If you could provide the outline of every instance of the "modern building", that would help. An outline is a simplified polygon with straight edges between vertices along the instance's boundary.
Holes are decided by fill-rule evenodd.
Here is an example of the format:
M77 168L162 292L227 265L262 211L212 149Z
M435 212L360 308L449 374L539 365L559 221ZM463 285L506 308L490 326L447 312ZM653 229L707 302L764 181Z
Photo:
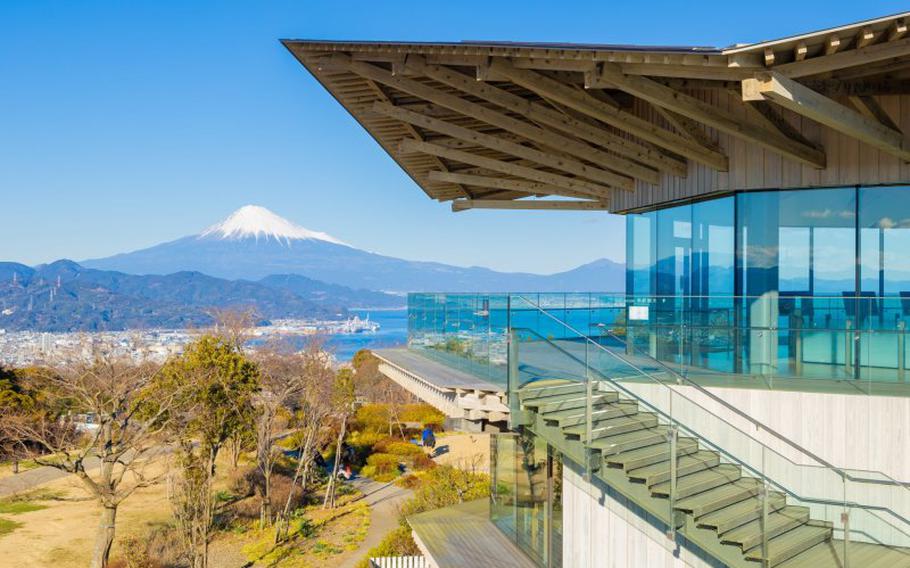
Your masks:
M408 349L380 352L385 373L466 426L493 430L492 499L416 516L409 520L430 566L648 567L659 566L910 567L910 393L907 333L910 291L910 14L900 14L781 39L726 48L485 42L423 43L287 40L285 46L428 195L458 211L471 209L600 210L627 216L627 290L608 293L411 294Z

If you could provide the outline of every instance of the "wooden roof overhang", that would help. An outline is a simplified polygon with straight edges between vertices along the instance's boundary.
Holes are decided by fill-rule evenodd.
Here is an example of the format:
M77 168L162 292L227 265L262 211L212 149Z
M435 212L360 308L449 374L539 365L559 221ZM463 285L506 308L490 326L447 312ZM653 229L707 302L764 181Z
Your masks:
M910 145L894 119L876 100L881 95L910 94L910 12L784 39L728 48L509 43L505 42L422 43L284 40L284 45L378 142L432 199L451 202L454 211L476 208L618 210L610 204L623 192L645 192L688 176L699 168L724 173L731 167L727 140L744 141L802 167L823 170L828 160L824 146L802 135L791 117L805 118L904 161L910 161Z

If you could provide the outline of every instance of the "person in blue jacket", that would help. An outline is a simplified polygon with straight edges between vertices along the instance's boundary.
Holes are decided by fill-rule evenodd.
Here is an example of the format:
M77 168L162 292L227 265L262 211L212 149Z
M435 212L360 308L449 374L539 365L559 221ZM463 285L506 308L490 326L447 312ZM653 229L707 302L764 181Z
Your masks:
M422 438L423 446L434 450L436 442L435 436L431 428L428 426L422 431Z

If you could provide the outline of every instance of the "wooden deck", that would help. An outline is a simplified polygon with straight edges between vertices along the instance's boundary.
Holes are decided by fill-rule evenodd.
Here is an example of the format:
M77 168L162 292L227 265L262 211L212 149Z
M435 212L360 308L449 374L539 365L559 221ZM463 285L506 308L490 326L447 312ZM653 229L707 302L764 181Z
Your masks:
M454 568L494 566L498 568L538 568L536 564L489 520L489 500L485 498L411 516L408 521L422 550L438 568Z

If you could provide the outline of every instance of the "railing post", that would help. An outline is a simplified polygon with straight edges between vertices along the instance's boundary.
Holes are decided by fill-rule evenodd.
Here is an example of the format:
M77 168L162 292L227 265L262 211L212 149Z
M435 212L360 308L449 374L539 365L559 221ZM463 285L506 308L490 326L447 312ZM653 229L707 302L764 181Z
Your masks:
M670 484L669 507L669 529L667 533L667 539L675 541L678 526L676 521L677 517L675 507L677 497L678 449L677 451L678 437L678 427L672 424L668 429L668 441L670 456Z
M795 309L793 319L794 325L790 332L791 334L795 334L794 343L794 351L793 355L794 361L794 372L796 376L802 376L803 357L802 353L803 349L802 338L802 314L800 309Z
M769 502L769 486L766 479L763 479L760 489L760 495L762 507L761 527L762 537L762 565L767 568L771 566L770 561L768 531L768 520L770 511Z
M847 319L845 322L845 332L844 355L845 373L848 378L853 374L853 350L854 346L853 327L853 323L851 319Z
M898 379L901 383L905 381L906 355L906 341L905 330L906 326L905 322L902 320L897 323L898 335L897 334L898 353L897 361L898 373Z
M585 379L586 383L585 422L585 441L584 446L586 481L590 481L592 479L594 467L593 460L593 456L594 452L591 448L593 429L592 417L593 413L593 382L588 364L586 359Z
M843 527L844 538L843 539L843 561L842 568L849 568L850 563L849 559L850 553L850 514L848 506L848 486L846 476L842 475L844 507L843 511L841 515L841 520Z
M509 328L508 337L508 359L507 394L510 413L512 417L517 416L520 410L520 404L518 392L519 372L519 342L517 330Z

